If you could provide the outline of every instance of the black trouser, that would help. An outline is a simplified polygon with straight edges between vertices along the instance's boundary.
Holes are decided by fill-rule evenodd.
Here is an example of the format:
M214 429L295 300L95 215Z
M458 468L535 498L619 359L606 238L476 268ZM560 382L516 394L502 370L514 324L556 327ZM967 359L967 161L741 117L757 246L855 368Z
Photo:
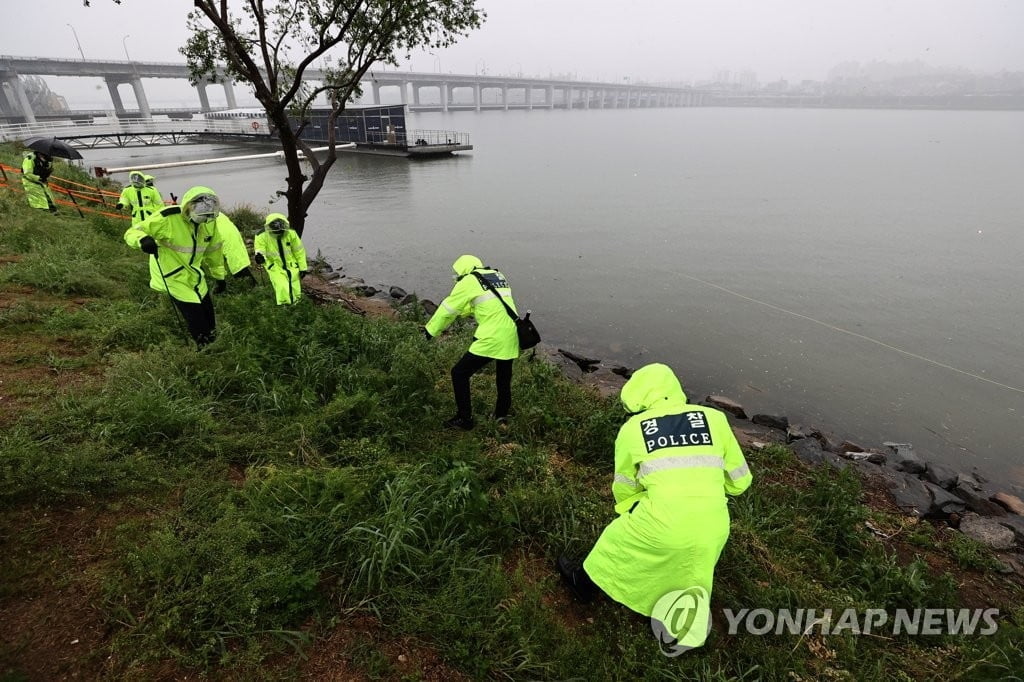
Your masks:
M458 415L469 420L472 416L472 410L470 392L470 378L493 359L466 352L451 370L452 381ZM497 418L508 416L511 405L511 381L513 360L493 360L496 364L496 375L497 397L494 415Z
M212 298L208 292L199 303L184 302L171 297L172 302L180 312L186 323L188 330L198 347L202 347L214 340L216 324Z

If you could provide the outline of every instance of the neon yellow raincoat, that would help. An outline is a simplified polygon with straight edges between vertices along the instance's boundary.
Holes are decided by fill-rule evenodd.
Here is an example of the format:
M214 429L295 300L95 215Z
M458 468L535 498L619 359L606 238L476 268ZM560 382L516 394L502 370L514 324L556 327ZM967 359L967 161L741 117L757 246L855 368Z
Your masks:
M496 270L484 267L480 259L471 255L462 255L452 265L458 279L450 294L442 302L425 327L432 337L441 334L457 317L473 315L478 325L469 352L479 356L500 360L514 359L519 356L518 337L515 324L496 295L484 287L472 273L478 273L490 282L504 301L513 311L517 312L509 287L503 274Z
M28 204L31 208L48 209L55 210L55 206L49 189L46 184L45 180L51 169L51 164L38 157L36 153L29 151L24 156L22 167L22 182Z
M132 225L135 226L160 211L163 205L162 198L154 187L145 185L145 175L138 170L129 172L130 184L124 187L118 201L117 208L122 209L130 209L132 216Z
M181 206L168 206L141 223L130 228L125 232L124 239L129 246L138 249L142 238L148 235L156 240L158 247L157 256L150 258L150 287L155 290L168 293L177 300L188 303L200 303L209 290L207 278L202 271L205 264L215 279L225 279L223 248L224 240L220 233L218 220L210 220L194 226L185 216L185 211L192 200L203 194L216 195L211 189L199 186L191 188L184 194Z
M612 488L619 516L605 529L583 564L588 576L611 598L646 616L653 616L655 604L670 592L702 587L710 601L715 566L729 534L730 521L725 495L739 495L751 485L752 478L739 445L723 412L712 408L688 404L680 383L670 368L660 363L639 368L621 390L621 401L632 415L620 429L615 444L615 473ZM690 647L703 645L708 630L707 603L700 619L678 641Z
M289 228L279 234L273 233L269 226L274 220L282 220L287 225L287 217L279 213L272 213L265 218L266 229L254 238L254 251L265 258L264 266L273 287L278 305L295 303L301 296L300 274L308 270L306 252L299 236L296 231Z
M146 207L151 215L163 209L165 205L162 195L155 185L155 179L153 175L144 174L145 187L147 191L144 198L148 201L148 206Z

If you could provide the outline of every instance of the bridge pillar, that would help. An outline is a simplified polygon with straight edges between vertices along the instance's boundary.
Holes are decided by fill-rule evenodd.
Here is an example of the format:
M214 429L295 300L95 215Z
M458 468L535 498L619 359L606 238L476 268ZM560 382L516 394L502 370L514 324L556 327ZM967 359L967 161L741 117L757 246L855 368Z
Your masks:
M121 117L125 115L126 111L118 89L120 82L109 79L105 79L106 84L114 107L115 114L117 117Z
M525 102L529 110L532 110L533 106L532 105L532 94L533 90L532 86L527 85L525 89Z
M372 80L372 88L373 104L379 106L381 102L380 93L380 84L376 80Z
M402 81L399 86L400 90L400 103L405 106L408 102L408 91L409 83L406 81Z
M563 90L565 97L565 108L569 110L573 109L573 104L575 93L573 87L567 85Z
M209 99L206 88L209 82L205 80L201 80L196 82L195 86L198 93L202 112L208 112L212 111L209 101Z
M448 112L451 94L451 89L448 82L442 82L440 89L442 108L444 112Z
M420 86L415 83L412 84L413 102L414 106L420 106Z
M509 108L508 91L508 86L503 84L501 88L502 98L502 103L506 112Z
M550 108L554 109L554 87L550 85L546 87L545 100L545 104Z
M233 109L237 108L237 103L233 87L233 81L229 79L225 78L222 83L228 108Z
M0 80L0 115L7 116L14 116L18 114L12 101L8 97L4 86L5 80Z
M16 73L12 75L6 80L11 89L14 99L24 118L26 123L35 123L36 119L26 92L22 83Z
M139 111L141 117L148 119L152 118L151 112L142 83L141 78L135 78L130 82L133 89Z
M481 85L477 82L474 86L474 96L475 110L479 112L481 110L482 98Z

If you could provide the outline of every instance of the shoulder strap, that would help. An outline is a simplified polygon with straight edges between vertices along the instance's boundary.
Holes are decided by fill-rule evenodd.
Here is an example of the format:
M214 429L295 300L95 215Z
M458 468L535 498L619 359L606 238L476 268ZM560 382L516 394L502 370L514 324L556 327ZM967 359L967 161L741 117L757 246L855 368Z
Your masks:
M482 286L495 294L495 295L502 304L513 321L518 321L519 317L503 299L501 295L491 283L479 273L474 270L471 272Z

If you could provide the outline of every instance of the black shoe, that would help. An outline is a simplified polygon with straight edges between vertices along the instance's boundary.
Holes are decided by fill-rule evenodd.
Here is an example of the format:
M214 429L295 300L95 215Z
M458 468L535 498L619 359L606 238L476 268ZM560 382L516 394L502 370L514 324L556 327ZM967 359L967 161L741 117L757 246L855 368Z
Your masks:
M447 420L442 423L444 427L454 429L461 429L467 431L472 430L476 422L471 418L466 418L458 415L448 420Z
M502 430L507 430L510 425L510 418L507 416L502 416L500 417L495 417L494 422L497 427Z
M560 556L556 563L556 567L567 587L577 601L584 603L592 602L595 592L594 584L584 570L581 562L569 560L566 556Z

